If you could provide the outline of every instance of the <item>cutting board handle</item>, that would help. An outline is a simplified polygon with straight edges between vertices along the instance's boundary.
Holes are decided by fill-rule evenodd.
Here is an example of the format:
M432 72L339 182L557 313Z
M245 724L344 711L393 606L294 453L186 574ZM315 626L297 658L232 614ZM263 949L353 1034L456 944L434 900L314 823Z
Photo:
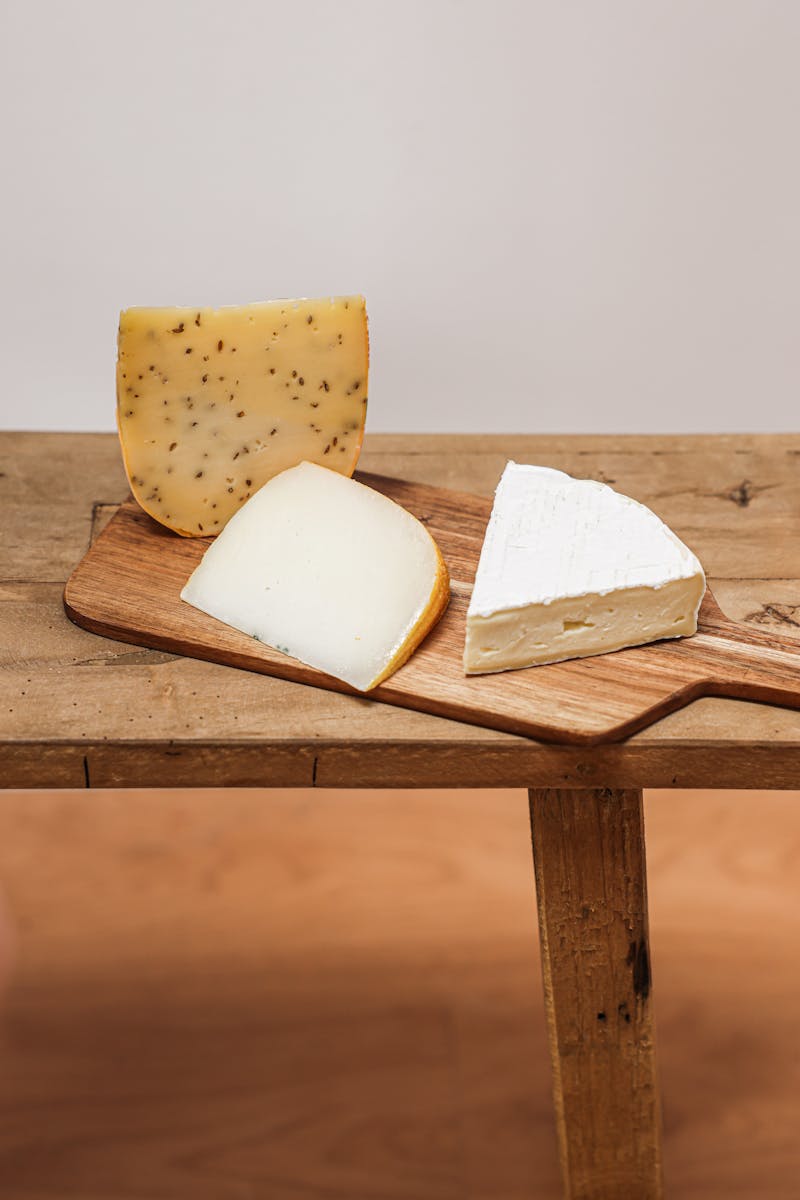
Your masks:
M800 709L800 638L790 638L750 624L733 621L723 614L713 597L707 592L703 607L702 634L713 634L712 638L704 639L704 654L709 670L708 694L770 702Z

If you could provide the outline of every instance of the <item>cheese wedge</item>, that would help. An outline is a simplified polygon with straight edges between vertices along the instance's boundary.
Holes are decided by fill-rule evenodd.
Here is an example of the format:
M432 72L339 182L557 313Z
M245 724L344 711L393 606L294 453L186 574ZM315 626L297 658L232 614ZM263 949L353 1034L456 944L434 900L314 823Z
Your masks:
M444 612L449 598L449 575L436 543L422 524L403 508L373 489L306 461L268 481L235 515L209 548L181 593L182 600L259 640L362 691L370 690L401 666Z
M694 634L706 582L699 560L651 510L602 483L574 479L558 470L508 463L498 486L467 615L464 669L467 674L489 673L599 654L660 639Z
M235 511L270 478L303 460L314 461L349 476L355 468L362 443L367 406L368 342L366 307L363 297L268 302L229 308L131 308L120 316L117 375L117 415L124 462L133 494L142 507L158 521L184 536L206 536L220 531Z

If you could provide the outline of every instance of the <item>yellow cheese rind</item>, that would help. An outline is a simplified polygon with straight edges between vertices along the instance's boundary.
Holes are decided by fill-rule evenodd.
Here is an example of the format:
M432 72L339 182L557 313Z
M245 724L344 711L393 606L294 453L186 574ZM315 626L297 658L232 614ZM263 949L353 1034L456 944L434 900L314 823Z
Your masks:
M410 657L444 614L448 606L450 597L450 581L449 572L437 543L431 536L437 555L437 572L429 600L419 618L382 672L371 681L365 691L371 691L399 669Z
M369 353L366 305L363 296L278 301L226 308L131 308L120 316L117 371L117 420L124 462L132 493L150 516L185 537L218 534L236 510L271 477L302 461L311 461L351 477L362 446L367 406Z

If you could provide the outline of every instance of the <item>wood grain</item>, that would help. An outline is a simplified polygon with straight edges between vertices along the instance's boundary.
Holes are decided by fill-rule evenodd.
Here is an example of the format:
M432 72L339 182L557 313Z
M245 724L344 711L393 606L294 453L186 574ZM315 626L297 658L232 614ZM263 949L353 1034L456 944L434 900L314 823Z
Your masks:
M591 658L481 677L465 678L461 663L467 607L491 505L481 497L359 472L359 478L413 512L435 536L450 570L452 594L448 611L408 663L369 695L367 702L384 702L539 739L590 745L622 738L703 695L723 695L800 707L800 651L770 630L738 626L723 616L709 590L703 602L698 635ZM180 591L210 543L210 539L181 539L148 517L132 500L123 504L66 583L64 603L69 617L84 628L106 637L349 693L346 685L198 612L180 600Z
M701 698L621 742L593 747L549 744L460 722L157 651L145 650L87 633L68 621L61 602L64 582L127 489L115 435L0 434L0 691L0 783L8 787L157 785L164 779L174 786L323 786L396 787L436 786L793 787L800 778L800 711L727 698ZM368 435L360 461L365 470L489 496L507 458L557 467L579 476L601 478L656 509L674 527L688 530L723 609L737 621L753 620L759 629L797 639L800 592L800 434L702 436Z
M327 792L292 790L0 792L0 962L15 941L14 964L0 1003L0 1196L14 1200L556 1200L561 1196L533 894L526 794L504 791ZM663 1096L665 1191L670 1200L792 1200L800 1177L800 1056L797 1052L800 920L800 793L670 791L645 794L650 922L658 1003L657 1034Z
M660 1108L656 1075L642 801L640 791L584 790L531 790L529 799L538 906L545 1003L553 1069L555 1109L566 1200L658 1200L662 1195Z

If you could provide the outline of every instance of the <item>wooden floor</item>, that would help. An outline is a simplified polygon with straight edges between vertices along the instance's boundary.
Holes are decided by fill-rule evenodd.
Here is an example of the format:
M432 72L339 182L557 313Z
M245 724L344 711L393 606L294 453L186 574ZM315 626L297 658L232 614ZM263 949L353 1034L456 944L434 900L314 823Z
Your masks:
M0 793L0 940L7 978L0 1010L0 1197L5 1200L549 1200L559 1195L544 1026L525 795L518 792L210 792ZM663 1083L667 1193L676 1200L798 1197L800 1184L800 793L662 793L646 796L655 988Z

